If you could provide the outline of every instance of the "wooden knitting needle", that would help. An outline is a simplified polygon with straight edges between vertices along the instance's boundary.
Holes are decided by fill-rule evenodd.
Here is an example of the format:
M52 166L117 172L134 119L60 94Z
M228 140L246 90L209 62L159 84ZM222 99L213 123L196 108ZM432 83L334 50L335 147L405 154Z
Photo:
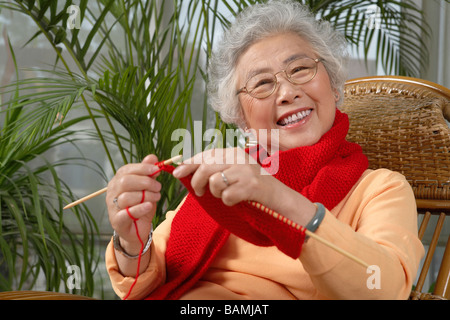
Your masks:
M306 235L318 241L336 251L354 261L367 269L369 266L367 263L345 250L324 239L316 234L308 230L278 213L271 209L266 207L258 202L249 201L250 204L264 212L269 214L273 217L280 220L293 227L299 230L304 229Z
M107 191L107 187L97 191L78 200L69 204L63 208L64 210L67 209L71 208L88 200L98 196L106 192ZM181 159L183 155L179 155L165 161L164 160L163 165L169 165Z
M257 202L249 201L249 203L264 212L268 213L273 217L280 220L297 229L304 229L306 235L320 242L345 256L366 268L370 268L368 264L345 250L339 247L310 231L272 210ZM72 203L67 205L64 209L68 209L95 197L102 194L107 191L107 186L106 188L101 189ZM169 165L177 161L183 157L179 155L163 162L164 165Z
M107 191L107 187L104 188L95 192L80 199L76 201L69 204L63 208L64 210L67 209L71 208L88 200L98 196L106 192Z

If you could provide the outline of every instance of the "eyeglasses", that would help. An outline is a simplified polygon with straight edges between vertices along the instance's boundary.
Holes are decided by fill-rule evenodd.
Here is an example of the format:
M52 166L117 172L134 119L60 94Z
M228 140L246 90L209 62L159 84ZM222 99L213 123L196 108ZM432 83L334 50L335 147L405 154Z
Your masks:
M285 73L287 79L293 84L299 85L304 84L312 80L317 73L317 66L319 62L324 61L324 59L301 58L293 61L288 64L285 70L282 70L274 74L270 73L260 73L250 78L246 83L244 87L238 90L236 95L242 93L246 93L255 98L260 99L266 98L273 94L278 84L277 75L280 73Z

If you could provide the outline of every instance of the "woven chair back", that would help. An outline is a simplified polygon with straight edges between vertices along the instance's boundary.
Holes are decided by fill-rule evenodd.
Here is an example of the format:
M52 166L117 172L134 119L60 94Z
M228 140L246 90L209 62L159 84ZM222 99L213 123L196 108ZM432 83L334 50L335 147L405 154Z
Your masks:
M345 100L341 110L349 115L350 125L348 140L360 144L369 159L370 169L385 168L402 173L412 186L419 212L423 215L419 236L428 248L426 256L416 284L411 294L411 299L424 300L450 298L450 246L448 238L442 240L440 236L446 216L450 215L450 128L450 90L446 88L424 80L406 77L390 76L375 77L354 79L347 82L344 90ZM438 245L446 246L438 276L431 292L423 286ZM430 240L424 237L432 215L438 216L438 220Z

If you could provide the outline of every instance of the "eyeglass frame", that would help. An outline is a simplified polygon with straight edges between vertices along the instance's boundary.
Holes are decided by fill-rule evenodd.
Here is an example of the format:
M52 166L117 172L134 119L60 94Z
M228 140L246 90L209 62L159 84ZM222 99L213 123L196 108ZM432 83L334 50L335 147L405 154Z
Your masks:
M273 75L275 79L275 84L272 90L267 96L261 97L255 97L250 93L246 87L248 83L253 77L247 80L245 86L238 90L236 94L236 96L242 93L246 93L256 99L264 99L268 97L273 94L278 86L279 82L277 76L278 74L283 73L284 73L286 77L289 82L295 85L301 85L307 83L312 80L314 79L317 74L318 70L318 63L326 60L322 58L318 58L314 59L309 57L306 57L302 58L296 59L290 62L287 66L288 66L295 61L303 59L310 59L314 61L315 63L315 69L314 73L310 79L304 82L300 83L293 82L291 78L287 73L286 69L281 70ZM263 72L266 73L271 73L269 72Z

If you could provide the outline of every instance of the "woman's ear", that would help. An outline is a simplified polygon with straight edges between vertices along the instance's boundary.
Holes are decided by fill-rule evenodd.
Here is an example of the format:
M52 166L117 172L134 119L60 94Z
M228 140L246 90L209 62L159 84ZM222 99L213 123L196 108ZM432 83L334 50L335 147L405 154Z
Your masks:
M340 95L337 89L334 89L334 94L335 102L338 102L340 99Z

